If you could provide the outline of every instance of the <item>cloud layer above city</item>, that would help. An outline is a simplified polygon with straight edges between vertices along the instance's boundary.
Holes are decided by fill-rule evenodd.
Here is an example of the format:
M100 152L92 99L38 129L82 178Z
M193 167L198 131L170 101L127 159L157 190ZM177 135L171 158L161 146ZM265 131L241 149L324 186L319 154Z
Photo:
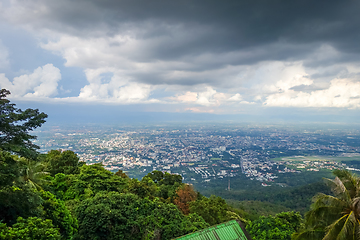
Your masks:
M254 111L259 108L283 107L288 108L314 108L359 110L360 106L360 36L357 31L360 27L360 1L320 1L250 0L240 1L186 0L182 1L110 0L100 1L94 0L64 1L34 0L7 0L0 2L0 88L10 89L13 100L55 103L125 105L148 105L152 111L204 112L211 113L237 113Z

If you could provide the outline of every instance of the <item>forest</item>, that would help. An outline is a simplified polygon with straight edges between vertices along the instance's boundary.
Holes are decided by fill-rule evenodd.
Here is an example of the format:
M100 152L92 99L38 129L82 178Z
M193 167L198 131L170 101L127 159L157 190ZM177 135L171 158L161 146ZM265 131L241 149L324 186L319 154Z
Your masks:
M315 184L309 190L311 197L305 188L298 192L286 192L277 196L268 196L267 201L249 201L246 206L228 202L216 195L204 196L191 185L182 182L182 176L156 171L150 172L141 179L130 178L121 170L115 173L108 171L100 164L87 165L79 160L78 156L73 151L52 150L45 154L40 154L36 145L31 141L37 138L30 132L45 123L47 115L36 109L21 110L8 100L9 91L3 88L0 92L0 239L165 239L172 239L217 224L234 219L242 220L254 240L277 239L360 239L359 217L360 209L359 202L360 178L347 171L335 169L333 178L325 179L326 184ZM280 209L272 215L264 215L261 209L279 206L284 199L284 209ZM303 201L311 198L312 202L307 212L294 212L303 209ZM297 201L299 206L291 205Z

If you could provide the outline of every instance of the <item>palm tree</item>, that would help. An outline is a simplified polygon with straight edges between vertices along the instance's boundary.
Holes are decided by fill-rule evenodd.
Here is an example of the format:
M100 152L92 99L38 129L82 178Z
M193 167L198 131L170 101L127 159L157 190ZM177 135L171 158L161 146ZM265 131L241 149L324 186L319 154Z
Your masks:
M293 239L298 240L306 239L307 240L315 239L330 240L360 240L360 177L353 175L348 171L344 170L334 170L335 177L336 176L334 180L329 179L325 179L330 185L335 196L319 193L315 198L310 210L306 215L306 228L299 233L294 234Z
M45 168L42 162L31 160L22 157L18 159L19 162L22 166L22 170L20 176L19 181L24 183L33 188L40 190L42 189L42 185L47 182L44 178L49 175L49 173L42 170Z

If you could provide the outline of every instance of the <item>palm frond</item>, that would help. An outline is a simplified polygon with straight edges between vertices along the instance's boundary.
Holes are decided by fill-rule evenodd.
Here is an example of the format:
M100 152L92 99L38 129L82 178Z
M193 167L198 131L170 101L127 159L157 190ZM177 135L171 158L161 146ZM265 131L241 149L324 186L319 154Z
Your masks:
M341 216L341 212L338 208L331 206L324 206L311 210L305 215L306 223L308 227L312 226L313 227L320 226L325 227L332 223Z
M313 204L311 205L311 209L317 208L323 206L346 206L350 203L348 201L340 198L329 195L324 194L322 193L318 193L313 199Z
M32 188L36 188L37 190L41 190L42 188L41 186L45 184L48 181L44 178L50 174L50 173L43 171L44 169L42 162L37 162L24 158L20 158L18 161L22 163L24 166L20 178L19 176L19 181L24 183L31 187Z
M360 180L358 176L356 174L352 174L352 173L346 170L336 170L332 173L336 176L342 181L346 188L351 198L357 197L359 192L359 180Z
M354 238L354 234L355 226L357 223L354 212L352 211L348 216L341 230L338 235L337 239L342 240L347 240L352 239Z
M298 233L294 233L292 237L292 240L315 240L322 239L325 234L325 232L319 229L306 229Z
M324 178L328 183L331 187L331 188L335 195L336 196L343 199L347 201L349 201L351 200L351 196L349 192L344 184L340 179L341 178L337 177L333 180L325 178Z
M346 214L337 220L329 226L328 226L326 230L326 234L323 240L337 240L337 238L342 229L344 225L344 224L348 218L349 214Z

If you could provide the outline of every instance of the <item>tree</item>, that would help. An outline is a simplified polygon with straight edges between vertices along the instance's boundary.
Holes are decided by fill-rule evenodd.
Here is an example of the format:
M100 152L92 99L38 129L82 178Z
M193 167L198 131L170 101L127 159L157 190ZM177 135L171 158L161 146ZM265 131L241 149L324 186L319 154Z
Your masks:
M0 222L10 223L10 224L14 223L19 216L24 217L36 216L40 216L41 212L40 208L42 200L40 196L34 192L34 190L26 187L20 188L13 186L12 187L8 187L0 189Z
M58 230L64 239L70 239L77 230L77 226L78 227L76 218L73 217L70 212L66 207L64 202L58 199L50 192L42 190L38 192L42 199L42 214L41 214L44 219L48 219L52 220L53 225L60 229Z
M55 176L57 173L72 174L78 174L79 172L79 168L82 164L79 164L79 159L78 157L73 151L67 150L63 152L60 150L51 150L45 157L45 162L47 162L47 169L49 173L50 171L51 176Z
M294 234L294 239L299 240L305 239L342 240L355 240L360 239L360 177L353 175L348 171L344 170L336 170L332 173L336 176L334 180L329 179L325 179L330 185L332 187L333 195L319 194L315 196L314 201L309 212L305 215L305 227L298 233Z
M183 213L183 214L187 215L190 213L189 204L190 202L195 201L197 197L197 193L196 193L191 185L185 184L185 185L179 188L176 193L177 195L177 196L174 200L174 204L178 206L178 207Z
M79 230L74 239L133 239L171 239L197 230L204 226L208 226L199 215L194 215L190 218L185 217L177 208L175 205L161 202L157 199L141 198L136 195L128 193L108 192L101 192L94 197L83 200L75 211L79 222Z
M150 173L149 172L146 176L151 178L153 181L159 185L173 185L177 183L180 184L182 183L182 176L177 174L171 174L166 172L164 173L160 171L155 170Z
M270 216L266 217L262 216L258 219L249 223L246 227L246 231L247 230L254 240L265 240L269 239L278 240L290 240L293 233L297 231L300 228L302 221L301 215L299 213L289 212L284 212L278 214L274 216Z
M4 187L7 186L12 185L19 175L19 169L17 163L11 155L10 153L6 152L0 150L0 187Z
M5 89L1 89L0 92L0 146L3 150L8 151L19 154L21 156L22 156L34 159L36 158L38 146L32 143L31 140L36 139L36 136L30 135L29 132L42 125L47 117L46 113L40 113L38 109L27 109L24 111L15 107L15 104L12 103L6 98L11 92Z
M238 219L242 220L242 218L235 213L230 211L229 212L229 207L226 203L225 200L220 197L214 196L216 195L211 195L210 198L203 197L195 201L191 202L190 203L190 213L195 213L202 217L208 224L213 225L217 224L234 219Z
M32 188L36 188L34 189L41 190L42 186L46 181L44 178L49 175L49 173L44 171L44 166L42 162L36 162L35 160L31 160L26 158L19 158L18 160L20 167L20 176L19 180L30 186Z
M116 191L121 192L127 187L130 180L127 178L123 178L103 168L102 164L95 164L91 165L84 165L80 167L80 174L71 174L67 175L60 173L55 175L55 177L51 181L51 185L55 194L63 200L71 200L75 199L79 200L83 200L89 197L93 196L97 193L103 191Z
M159 188L158 194L157 196L169 202L173 202L173 201L176 196L176 191L179 187L183 185L182 180L182 176L177 174L171 174L166 172L156 171L156 170L149 173L143 178L150 178L154 181L153 182L157 184Z
M6 223L14 223L19 216L27 217L32 216L39 214L39 207L41 203L41 198L36 194L32 188L29 188L29 185L22 182L17 181L21 174L21 170L19 162L15 160L19 156L14 156L7 152L0 150L0 222L2 221Z
M51 220L47 219L45 220L35 217L30 217L26 219L20 217L17 219L17 223L10 227L3 223L0 223L0 239L11 240L21 239L44 240L60 240L61 238L60 234L57 228L54 227Z
M153 198L157 195L159 191L159 187L154 183L152 179L146 176L144 176L141 181L136 180L138 179L133 179L129 180L129 186L128 188L131 194L132 192L140 197L144 198L146 197Z

